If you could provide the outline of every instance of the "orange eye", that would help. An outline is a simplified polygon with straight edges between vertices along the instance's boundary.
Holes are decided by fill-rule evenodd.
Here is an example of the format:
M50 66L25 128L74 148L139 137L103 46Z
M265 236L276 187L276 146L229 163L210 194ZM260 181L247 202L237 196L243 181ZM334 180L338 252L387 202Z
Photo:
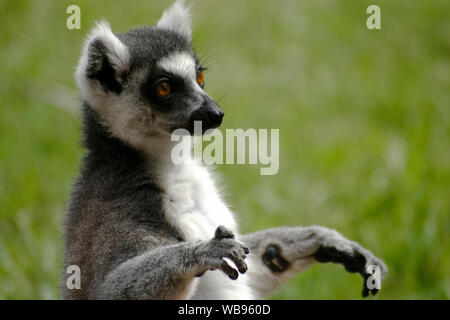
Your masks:
M167 97L171 92L171 87L169 82L167 81L161 81L157 86L156 91L159 96L163 97Z
M197 71L197 81L201 88L202 87L203 89L204 85L204 81L205 79L203 71Z

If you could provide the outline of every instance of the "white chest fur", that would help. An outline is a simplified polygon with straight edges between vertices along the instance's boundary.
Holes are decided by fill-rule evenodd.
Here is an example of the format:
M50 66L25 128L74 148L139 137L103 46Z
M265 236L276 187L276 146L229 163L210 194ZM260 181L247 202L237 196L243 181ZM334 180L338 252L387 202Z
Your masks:
M164 190L163 203L166 218L181 234L186 241L209 240L214 237L214 233L217 227L223 225L232 231L237 235L237 227L236 222L231 212L223 202L211 176L207 169L193 162L172 168L161 176L161 183ZM206 272L201 278L195 278L190 285L186 298L201 299L254 299L246 275L240 275L239 280L231 280L219 270Z
M199 240L208 240L212 238L216 229L219 225L223 225L234 232L237 233L236 223L232 214L221 198L207 169L196 163L192 162L174 167L167 171L161 178L161 182L164 190L163 201L163 205L166 217L170 223L178 230L186 241Z

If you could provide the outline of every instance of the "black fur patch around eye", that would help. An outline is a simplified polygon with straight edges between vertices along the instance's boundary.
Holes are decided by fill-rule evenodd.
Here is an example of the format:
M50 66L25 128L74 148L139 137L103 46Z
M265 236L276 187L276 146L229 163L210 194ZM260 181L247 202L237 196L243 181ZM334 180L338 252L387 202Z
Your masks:
M269 267L268 268L274 272L279 273L283 272L289 268L290 264L289 262L284 259L281 255L281 249L276 245L271 244L266 247L265 251L262 256L262 260L265 265Z
M157 68L154 68L141 86L141 93L146 102L161 113L174 111L174 109L184 105L185 99L190 93L184 79L176 75L167 73ZM156 93L156 86L161 79L166 79L170 83L171 89L171 94L167 97L159 97Z
M89 50L89 54L87 70L87 78L98 81L102 86L105 91L109 91L118 94L122 93L122 88L121 84L117 80L118 76L107 56L107 49L104 44L101 40L97 39L90 44Z

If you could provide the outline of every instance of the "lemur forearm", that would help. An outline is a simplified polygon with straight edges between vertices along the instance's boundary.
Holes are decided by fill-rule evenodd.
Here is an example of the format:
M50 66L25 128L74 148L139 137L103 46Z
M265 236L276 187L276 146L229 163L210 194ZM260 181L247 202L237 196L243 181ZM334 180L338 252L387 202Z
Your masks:
M214 238L208 241L184 242L180 244L160 247L126 261L108 274L99 294L100 298L113 299L117 298L140 299L183 299L187 297L187 291L189 284L195 276L200 276L208 270L220 269L232 279L238 278L238 272L245 273L248 267L244 261L249 249L240 242L233 239L233 233L222 227L217 227ZM228 265L224 258L230 259L236 266L238 271Z
M133 258L124 262L108 274L98 294L98 298L115 299L172 299L183 298L182 294L185 292L190 282L196 274L202 272L202 267L197 258L195 252L199 245L198 242L188 242L175 245L160 247Z
M324 232L325 234L324 227L286 227L272 228L250 234L239 236L239 240L248 245L250 250L251 254L258 254L262 256L268 246L272 245L279 246L283 253L284 258L291 262L311 255L319 248Z
M269 229L251 234L239 236L239 240L249 246L250 252L248 259L249 268L247 275L250 279L255 291L262 297L268 296L285 281L292 277L297 273L307 268L316 262L333 262L343 264L348 272L360 272L366 279L368 275L366 269L367 263L380 265L382 276L387 271L384 263L358 244L345 238L336 231L318 226L309 227L284 227ZM366 285L363 294L368 294Z

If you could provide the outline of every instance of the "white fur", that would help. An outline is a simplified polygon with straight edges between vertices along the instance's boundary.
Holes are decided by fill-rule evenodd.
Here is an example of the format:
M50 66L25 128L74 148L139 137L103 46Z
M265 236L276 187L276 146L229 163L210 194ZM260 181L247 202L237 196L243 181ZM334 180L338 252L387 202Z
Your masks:
M86 76L86 71L88 64L88 58L89 46L94 40L98 39L102 40L108 50L108 59L115 69L119 71L125 71L129 66L130 55L128 49L114 34L111 30L109 23L105 21L96 22L96 26L92 30L86 39L82 52L82 53L76 72L75 77L82 96L86 101L92 101L95 95L98 90L90 84Z
M159 180L164 191L163 204L166 217L171 224L180 232L187 241L206 240L212 239L217 226L223 225L237 235L237 225L232 213L224 203L214 183L210 173L206 168L192 160L180 165L169 165L164 171L160 173ZM250 287L247 274L241 274L237 280L231 280L220 270L206 272L202 277L193 281L188 298L199 299L251 299L255 298ZM228 263L235 268L230 260Z
M193 295L190 299L207 300L251 300L257 298L250 286L249 276L246 274L240 274L238 280L231 280L221 271L215 270L213 271L207 271L200 279ZM249 258L245 260L248 263Z
M169 9L165 10L157 25L158 28L170 30L178 33L186 37L190 40L192 38L191 19L190 8L184 6L184 0L177 0Z
M187 241L200 240L208 240L213 238L215 230L219 225L223 225L235 233L237 232L237 226L234 218L231 212L223 202L206 168L192 160L188 162L180 165L173 165L164 172L160 173L159 181L164 191L163 203L166 216L168 220L183 236Z
M76 73L76 80L83 100L88 101L93 109L100 115L102 121L109 130L111 134L126 142L150 156L163 153L172 146L161 140L167 140L167 135L160 128L164 125L158 125L162 118L151 118L152 111L146 106L138 105L139 101L129 94L123 93L119 96L105 92L97 82L89 80L86 75L86 71L88 64L89 45L96 39L102 40L108 50L108 58L114 67L119 73L128 70L130 63L130 54L127 47L114 35L107 21L101 21L96 24L86 39ZM196 83L196 67L194 58L188 52L179 52L159 60L159 65L167 71L191 79L194 90L202 90ZM158 139L157 134L163 135Z
M190 53L184 52L178 52L167 57L162 58L158 63L159 67L163 68L167 72L175 74L181 77L184 77L192 79L196 79L196 64L194 59Z
M151 116L151 110L146 106L140 106L134 96L124 93L119 96L105 92L99 83L89 80L86 75L86 71L88 64L89 46L94 40L99 39L103 42L108 50L108 59L118 73L126 71L130 65L130 54L127 47L114 35L107 21L97 22L85 41L82 53L76 72L76 80L82 96L83 100L88 101L90 105L100 116L101 120L109 130L111 134L128 143L138 149L143 151L147 154L154 154L161 153L161 148L170 148L164 143L160 143L156 138L150 141L149 137L154 137L155 133L159 133L159 127L156 123L159 119L153 120Z

